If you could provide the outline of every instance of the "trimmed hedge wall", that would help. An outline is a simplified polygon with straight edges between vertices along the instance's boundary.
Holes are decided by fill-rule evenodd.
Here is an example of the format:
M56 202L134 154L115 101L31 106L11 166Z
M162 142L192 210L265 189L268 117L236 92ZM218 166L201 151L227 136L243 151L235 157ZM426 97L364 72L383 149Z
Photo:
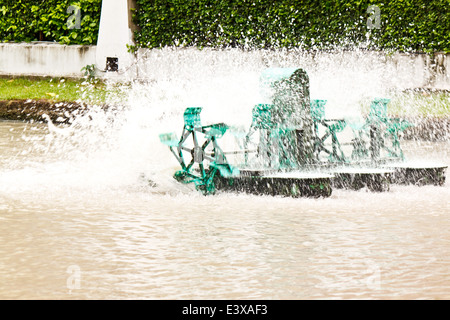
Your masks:
M98 35L101 7L101 0L80 0L76 1L64 0L0 0L0 42L7 42L54 41L66 44L96 44ZM68 20L74 22L74 12L66 12L71 5L81 9L80 16L80 28L69 29L67 25Z
M138 6L133 17L140 30L135 33L136 46L149 48L175 46L265 48L284 48L301 47L307 49L324 50L365 44L368 49L390 49L400 51L423 51L427 52L440 51L450 52L450 0L393 0L389 1L357 0L340 1L335 0L160 0L136 0ZM376 5L380 10L380 28L368 29L368 18L373 19L375 15L367 10L370 5Z
M136 46L150 48L169 46L226 47L257 48L289 48L298 47L321 50L359 46L363 45L370 49L384 49L400 51L419 51L428 52L439 51L450 52L450 0L349 0L345 1L333 0L155 0L136 0L137 8L134 12L134 20L139 29L135 34ZM93 44L97 42L102 0L0 0L0 41L26 42L43 40L60 42L66 44ZM81 8L81 18L80 29L68 29L67 22L73 14L66 11L71 5ZM367 10L370 5L377 5L380 10L380 29L368 29L368 19L375 16Z

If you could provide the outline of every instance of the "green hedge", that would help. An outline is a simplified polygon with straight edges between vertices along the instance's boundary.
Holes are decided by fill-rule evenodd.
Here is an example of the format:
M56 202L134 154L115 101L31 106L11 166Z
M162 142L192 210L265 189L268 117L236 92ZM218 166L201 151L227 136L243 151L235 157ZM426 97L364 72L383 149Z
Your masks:
M0 42L26 42L43 40L46 41L54 41L66 44L96 44L98 35L101 7L101 0L80 0L76 1L64 0L0 0ZM69 29L67 25L68 20L72 20L71 16L75 13L67 12L68 6L75 6L81 9L81 13L80 28Z
M133 17L139 29L135 34L136 46L152 48L168 46L227 47L256 48L290 48L297 47L320 50L364 45L372 49L390 49L399 51L450 52L450 0L393 0L389 1L359 0L339 1L335 0L145 0L136 0L138 6ZM28 42L41 40L58 42L68 44L95 44L97 40L102 0L0 0L0 41ZM367 21L370 15L367 11L369 5L377 5L380 9L381 28L368 30ZM67 8L72 5L81 8L81 28L68 30L67 22L72 13L67 13Z
M365 44L370 49L388 49L404 51L441 51L450 52L450 0L395 0L389 1L357 0L341 1L331 0L150 0L138 0L134 19L140 30L135 33L136 46L152 48L170 46L227 47L258 48L286 48L299 47L323 50L339 47L352 47ZM368 30L367 19L372 15L366 11L371 4L380 7L381 28Z

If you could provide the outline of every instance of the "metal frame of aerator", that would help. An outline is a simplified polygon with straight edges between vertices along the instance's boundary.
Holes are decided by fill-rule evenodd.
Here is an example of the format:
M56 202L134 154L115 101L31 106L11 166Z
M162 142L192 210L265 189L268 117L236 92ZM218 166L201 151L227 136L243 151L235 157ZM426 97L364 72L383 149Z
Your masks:
M239 174L238 169L233 167L229 164L223 151L217 143L217 139L222 137L229 127L225 123L220 123L204 126L201 125L200 115L202 108L197 107L193 108L187 108L184 113L184 127L179 141L174 133L164 134L160 134L160 140L168 146L181 166L181 170L177 171L173 177L178 181L184 183L194 183L197 190L201 191L205 194L211 194L215 193L215 185L213 180L218 170L223 177L235 176ZM183 151L191 155L190 163L186 163ZM189 136L192 136L193 147L187 147ZM212 150L209 154L206 149L211 146Z

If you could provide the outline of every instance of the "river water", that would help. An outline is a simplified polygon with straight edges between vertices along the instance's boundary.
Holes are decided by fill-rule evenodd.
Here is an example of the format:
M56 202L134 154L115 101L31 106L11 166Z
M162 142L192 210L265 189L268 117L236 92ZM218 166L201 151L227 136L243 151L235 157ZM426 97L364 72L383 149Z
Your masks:
M325 199L289 198L226 193L205 197L171 179L176 163L169 151L157 141L157 133L179 128L183 107L170 104L192 91L191 82L187 80L180 85L164 84L164 90L154 84L145 90L138 89L128 103L133 107L113 114L97 111L73 121L72 126L56 127L42 123L0 122L0 298L5 299L450 299L450 182L442 186L391 186L390 192L374 193L367 191L334 190L331 197ZM449 165L450 142L403 141L407 160L423 162L432 161ZM151 108L142 103L148 93L155 102Z

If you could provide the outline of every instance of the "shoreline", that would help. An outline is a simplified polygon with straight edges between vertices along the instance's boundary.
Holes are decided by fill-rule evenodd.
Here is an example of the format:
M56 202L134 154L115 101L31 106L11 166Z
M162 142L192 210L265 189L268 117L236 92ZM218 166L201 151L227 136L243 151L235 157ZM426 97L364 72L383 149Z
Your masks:
M47 114L53 122L62 124L68 122L73 115L79 114L88 109L89 105L86 103L81 103L73 101L56 101L40 99L41 100L34 100L30 99L26 100L15 99L13 100L0 100L0 120L31 121L45 121L42 115ZM104 106L102 107L106 108L108 107Z
M73 116L80 115L89 108L89 104L76 102L44 100L0 100L0 120L31 121L47 121L43 118L43 114L47 114L53 122L60 124L68 123ZM414 126L403 131L403 139L408 140L420 139L427 141L446 141L450 139L450 117L424 116L416 116L412 117L401 117L403 119L411 122ZM111 106L104 105L101 107L106 110L111 108Z

